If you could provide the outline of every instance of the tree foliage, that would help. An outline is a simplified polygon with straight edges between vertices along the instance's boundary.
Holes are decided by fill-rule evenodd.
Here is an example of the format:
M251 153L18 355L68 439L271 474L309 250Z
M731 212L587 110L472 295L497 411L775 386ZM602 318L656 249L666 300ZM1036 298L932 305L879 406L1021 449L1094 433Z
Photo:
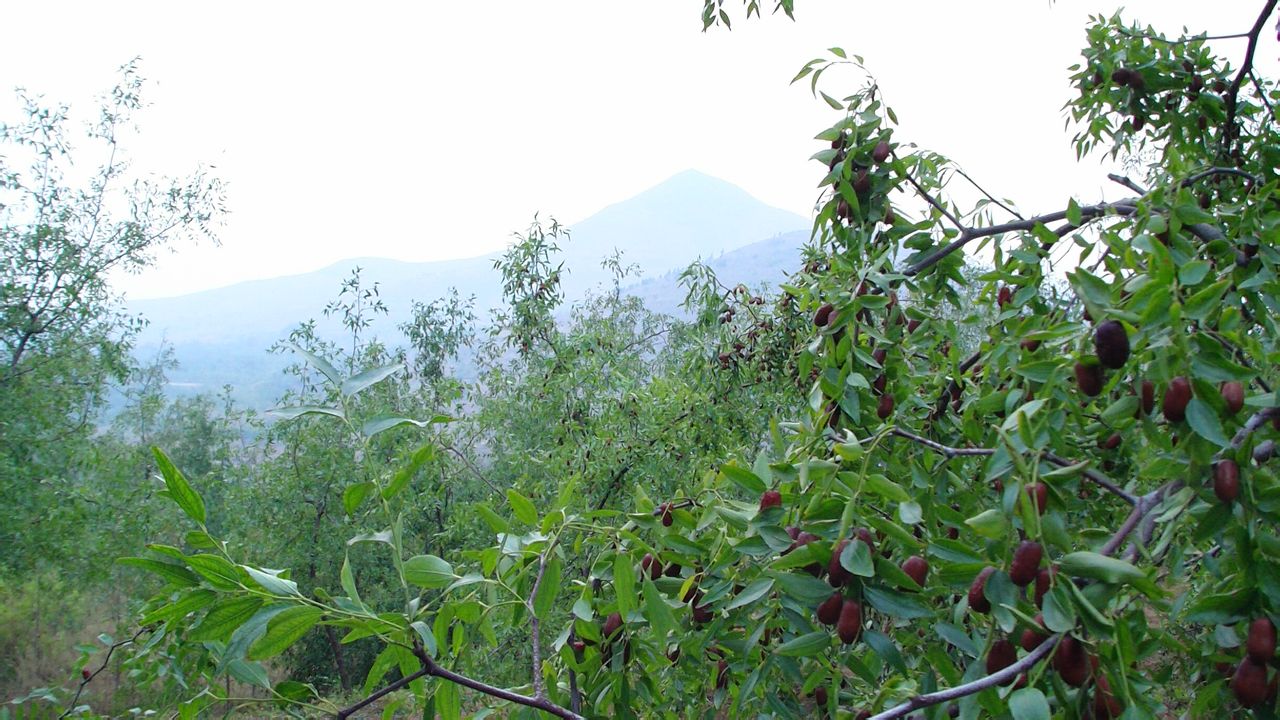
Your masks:
M465 414L414 406L402 357L354 351L332 364L333 347L303 347L315 381L274 432L319 444L283 495L344 504L327 516L345 537L303 550L302 560L215 536L201 490L157 449L165 490L194 527L184 547L152 546L151 555L126 561L155 571L167 586L145 609L148 631L206 651L203 682L181 712L193 713L223 699L221 673L259 686L284 708L350 717L374 701L412 702L424 716L458 717L500 708L510 717L1018 717L1200 717L1224 707L1270 717L1275 706L1275 616L1280 607L1275 456L1280 406L1275 394L1280 220L1276 87L1251 66L1275 0L1264 3L1238 60L1214 56L1201 35L1169 38L1116 16L1093 18L1068 107L1081 157L1099 149L1146 160L1139 177L1112 177L1133 194L1114 202L1085 197L1032 216L991 195L970 209L951 199L954 164L901 138L872 78L853 92L827 92L835 72L861 69L861 60L836 47L798 73L837 116L817 137L822 197L805 261L768 301L746 288L722 288L703 267L689 271L691 323L652 315L616 291L595 296L558 322L561 226L535 224L498 263L508 302L486 347L486 371ZM316 631L378 646L357 701L342 708L295 679L271 684L263 664ZM418 523L422 507L466 485L473 495L447 508L463 535ZM981 253L991 264L975 278L966 261ZM418 473L443 457L438 483ZM328 563L328 574L303 572L303 563ZM262 482L274 482L285 467L267 465Z

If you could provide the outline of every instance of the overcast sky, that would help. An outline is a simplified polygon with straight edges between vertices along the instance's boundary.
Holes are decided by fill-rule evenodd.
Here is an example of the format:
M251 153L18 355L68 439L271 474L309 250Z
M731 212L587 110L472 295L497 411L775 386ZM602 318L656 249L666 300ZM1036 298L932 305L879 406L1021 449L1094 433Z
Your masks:
M1075 163L1061 108L1069 96L1066 67L1078 60L1088 14L1113 11L1119 3L1064 0L940 1L798 0L794 23L778 15L701 33L700 0L499 0L445 3L220 2L41 2L8 3L0 52L0 90L20 85L89 113L94 95L110 87L119 64L140 55L151 106L130 149L137 167L177 174L208 163L229 183L229 215L220 246L185 247L140 276L120 279L119 286L135 298L175 295L249 279L304 272L355 256L382 256L415 261L473 256L500 248L538 212L572 223L690 167L734 183L767 203L809 216L822 168L806 158L819 147L811 137L839 117L790 80L804 62L836 44L863 56L901 120L898 142L914 142L953 158L991 190L1030 211L1058 209L1071 194L1086 200L1125 193L1105 180L1106 166ZM1248 30L1263 3L1137 0L1126 3L1126 14L1174 34L1183 26L1216 34ZM1274 77L1277 51L1273 34L1264 33L1258 64ZM833 76L827 92L839 96L860 86L859 77ZM1227 40L1218 46L1238 64L1244 43Z

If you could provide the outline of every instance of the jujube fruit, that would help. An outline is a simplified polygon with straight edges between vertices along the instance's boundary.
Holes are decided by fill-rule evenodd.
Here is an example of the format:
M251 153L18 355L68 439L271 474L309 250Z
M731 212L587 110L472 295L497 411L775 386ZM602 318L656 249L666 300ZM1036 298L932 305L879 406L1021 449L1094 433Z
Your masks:
M662 575L662 564L652 554L646 553L643 557L640 564L642 575L648 575L651 580L656 580Z
M824 327L828 325L835 307L831 303L826 303L816 311L813 322L816 327Z
M1223 382L1220 388L1220 392L1225 405L1229 413L1233 415L1237 413L1243 408L1244 402L1244 389L1242 383L1235 381Z
M1037 574L1035 582L1035 591L1034 600L1037 607L1041 607L1043 602L1044 595L1050 590L1053 580L1057 573L1056 565L1047 568L1040 569Z
M846 585L853 576L840 562L840 555L849 542L849 539L841 539L835 543L832 549L832 553L828 565L828 580L830 585L837 588Z
M1130 345L1126 330L1122 324L1115 320L1108 320L1098 325L1095 331L1094 338L1095 348L1098 359L1103 366L1113 369L1123 368L1130 354Z
M1048 499L1048 487L1042 482L1036 482L1028 485L1023 489L1027 497L1032 503L1038 515L1043 515L1047 507Z
M902 571L907 575L918 585L924 587L929 568L928 562L923 558L919 556L911 556L904 561L901 566Z
M1100 674L1096 679L1093 700L1094 720L1111 720L1120 716L1124 711L1124 705L1111 691L1107 678Z
M1252 453L1252 457L1255 462L1260 465L1270 460L1275 454L1275 442L1272 440L1265 440L1254 447Z
M1246 657L1239 664L1231 680L1230 687L1237 700L1243 707L1251 708L1263 701L1266 697L1268 691L1266 666Z
M1036 627L1025 629L1022 633L1020 639L1020 645L1025 651L1030 652L1047 640L1049 637L1038 629L1043 626L1043 614L1037 614L1034 619Z
M970 608L979 613L988 613L991 609L990 601L985 597L985 585L988 578L996 569L989 566L982 569L975 578L971 585L968 594L968 599Z
M1149 415L1154 409L1155 404L1154 397L1155 386L1151 381L1145 380L1141 382L1141 389L1140 394L1141 402L1140 402L1142 414Z
M1102 366L1094 358L1087 358L1074 364L1074 373L1077 384L1081 392L1090 397L1094 397L1101 394L1105 379Z
M1248 657L1259 663L1265 663L1271 660L1275 654L1277 641L1276 628L1269 618L1262 617L1253 621L1249 628L1246 647Z
M607 640L611 640L614 635L616 635L622 626L622 618L618 612L614 612L607 616L602 626L602 635Z
M988 652L986 660L986 671L989 676L1006 668L1016 662L1017 654L1015 646L1006 639L1000 639L993 644ZM1011 677L999 684L1006 686L1012 684L1015 678Z
M893 395L889 394L882 394L879 399L876 413L878 418L882 420L886 419L893 413L895 402Z
M837 625L837 633L842 643L851 644L857 640L862 631L862 609L858 602L851 600L845 600L842 606Z
M1185 419L1185 412L1192 396L1192 390L1190 382L1184 376L1179 376L1172 379L1166 389L1163 397L1162 408L1165 418L1170 422L1179 422Z
M1030 541L1022 541L1015 551L1009 572L1010 578L1014 584L1020 587L1025 587L1035 581L1043 555L1043 547L1038 543Z
M1088 653L1083 643L1069 635L1064 635L1060 641L1054 653L1053 666L1065 683L1074 687L1081 687L1087 682L1090 671L1090 666Z
M837 591L819 605L817 609L817 618L822 624L830 626L834 625L838 622L843 605L844 598L841 593Z
M775 490L767 490L760 496L759 507L759 511L762 512L769 508L781 507L782 503L782 497L779 491Z
M882 163L889 157L891 150L889 144L885 141L880 141L874 148L872 152L872 158L877 163Z
M1213 477L1213 487L1215 495L1223 502L1230 503L1238 497L1240 491L1238 466L1235 461L1228 459L1223 459L1214 464Z
M664 527L670 527L673 523L673 517L671 503L663 503L660 507L661 522Z

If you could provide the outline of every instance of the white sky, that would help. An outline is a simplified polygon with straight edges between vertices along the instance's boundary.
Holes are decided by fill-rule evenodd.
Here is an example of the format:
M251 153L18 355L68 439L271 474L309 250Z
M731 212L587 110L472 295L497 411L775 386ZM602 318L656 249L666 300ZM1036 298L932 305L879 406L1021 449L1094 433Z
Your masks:
M807 157L820 146L811 137L839 117L802 85L787 85L801 65L834 44L863 56L902 123L896 138L949 155L992 191L1031 211L1059 209L1070 194L1087 200L1124 193L1096 163L1076 166L1060 108L1069 96L1066 67L1078 60L1088 13L1114 10L1118 2L798 0L794 24L781 16L738 22L733 31L700 32L700 0L496 0L452 3L326 2L119 3L42 1L8 4L0 53L0 92L21 85L89 113L94 95L111 87L118 65L139 54L151 104L130 147L137 167L179 174L204 161L229 183L229 215L220 246L183 247L140 276L123 278L118 285L134 298L175 295L248 279L310 271L345 258L370 255L422 261L472 256L500 248L538 212L572 223L691 167L737 184L764 201L808 216L822 172ZM1216 34L1248 30L1263 3L1132 0L1125 13L1173 34L1183 26ZM1273 34L1266 32L1257 61L1274 78L1277 53ZM860 79L848 74L825 86L837 97L860 86ZM1245 44L1227 40L1219 45L1238 64Z

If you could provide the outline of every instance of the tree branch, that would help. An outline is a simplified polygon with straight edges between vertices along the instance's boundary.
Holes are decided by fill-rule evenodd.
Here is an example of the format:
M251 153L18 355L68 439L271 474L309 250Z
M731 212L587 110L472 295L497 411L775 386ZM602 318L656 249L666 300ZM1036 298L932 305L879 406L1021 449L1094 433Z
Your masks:
M531 632L532 682L535 698L542 699L545 695L542 678L541 664L540 629L539 619L534 609L534 601L545 572L546 564L546 554L553 549L549 546L539 557L539 566L526 601L526 607L530 618Z
M536 709L567 720L586 720L581 715L555 704L544 698L529 697L487 684L451 671L438 665L426 652L420 643L415 643L414 653L421 663L426 674L450 681L481 693L504 700Z
M354 713L381 698L408 685L414 681L429 675L428 671L425 667L410 675L404 676L399 680L383 688L354 704L339 711L336 715L337 720L345 720Z
M1265 6L1247 35L1248 43L1245 55L1238 72L1224 97L1226 108L1226 117L1224 128L1226 133L1224 150L1229 149L1231 142L1237 134L1235 127L1238 108L1238 95L1245 79L1252 70L1254 56L1261 31L1280 0L1268 0Z
M98 668L86 676L82 676L80 683L67 709L59 716L59 720L68 717L75 709L85 687L108 666L111 657L116 649L134 643L144 632L149 632L153 629L150 625L139 628L131 638L114 643L107 650L106 654Z

